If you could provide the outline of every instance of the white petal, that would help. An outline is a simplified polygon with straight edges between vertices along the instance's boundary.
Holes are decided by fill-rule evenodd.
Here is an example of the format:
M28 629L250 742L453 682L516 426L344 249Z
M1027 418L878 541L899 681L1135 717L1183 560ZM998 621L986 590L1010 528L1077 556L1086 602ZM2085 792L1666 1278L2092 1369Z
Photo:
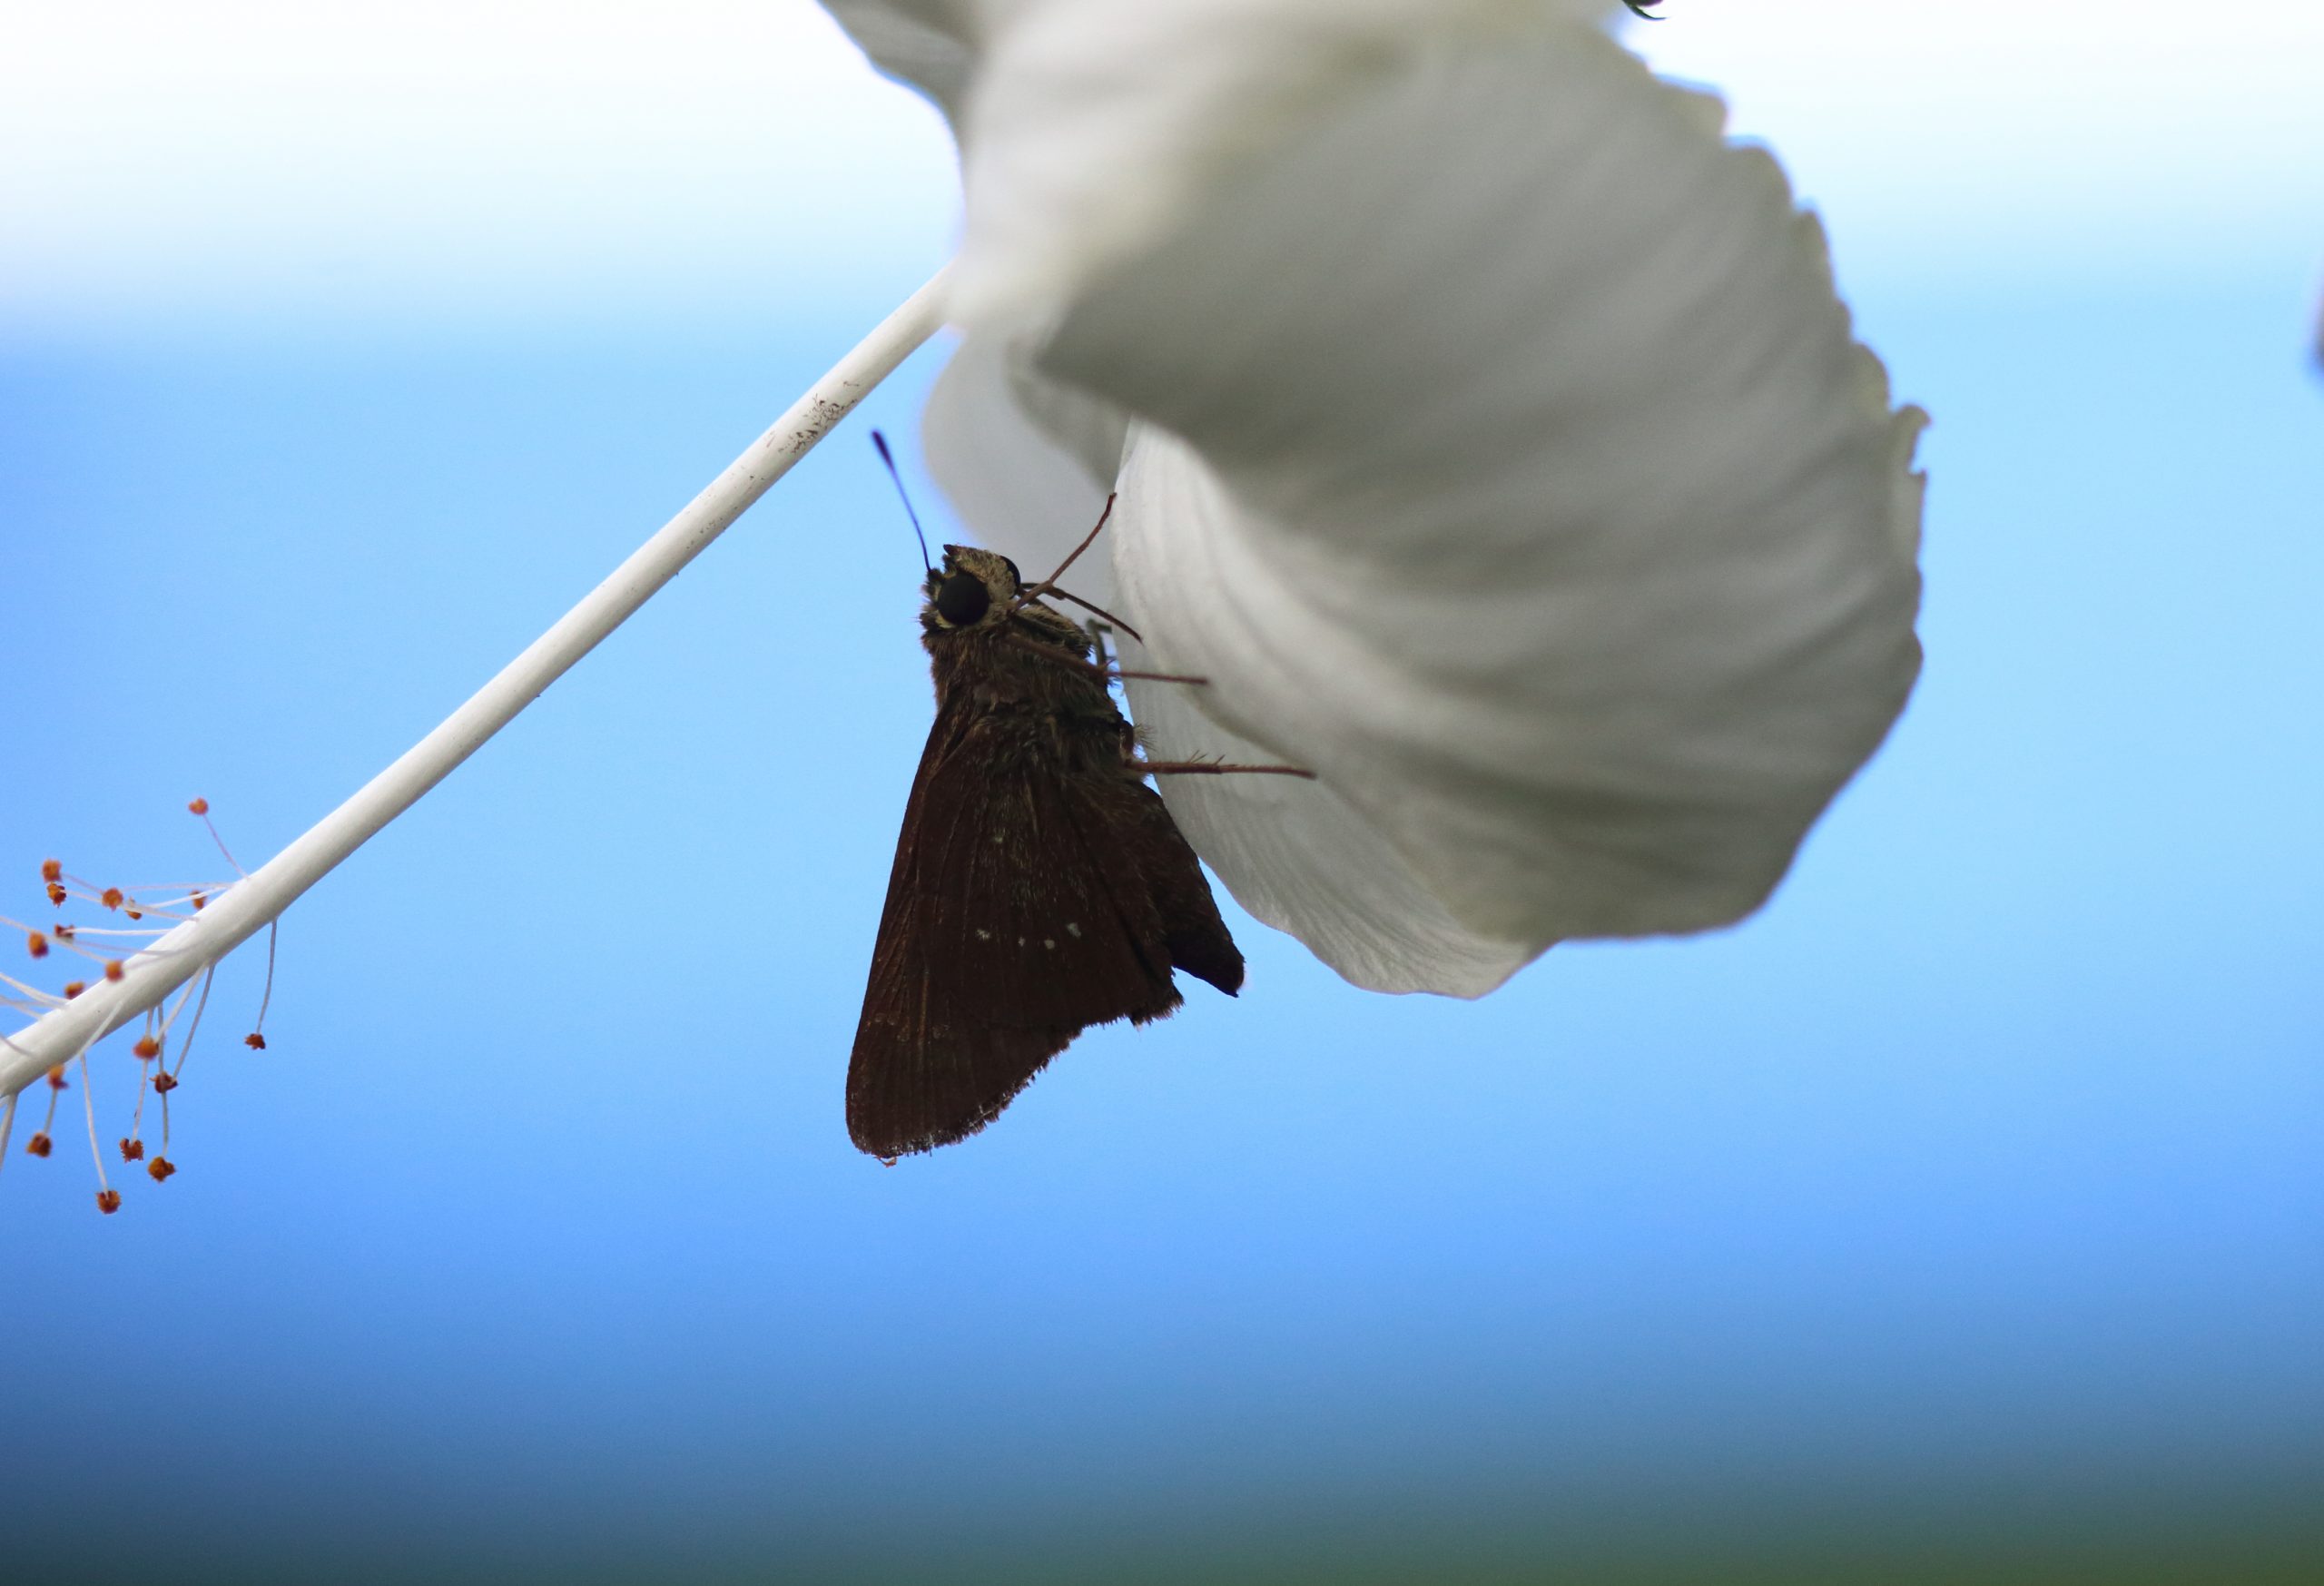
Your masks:
M985 49L961 133L970 212L955 302L964 322L999 323L1040 313L1098 268L1136 254L1253 154L1380 84L1417 44L1460 42L1487 49L1537 34L1544 25L1612 15L1610 0L983 0Z
M1124 595L1165 667L1210 675L1214 687L1138 686L1138 716L1158 752L1285 757L1322 772L1321 787L1269 778L1169 778L1165 796L1236 896L1363 984L1475 993L1559 937L1700 929L1746 913L1780 877L1802 832L1894 719L1915 672L1916 411L1892 414L1879 365L1850 340L1814 223L1797 218L1772 161L1720 146L1717 105L1660 86L1571 16L1603 9L1584 0L852 0L833 4L880 60L931 86L967 136L970 213L962 307L976 333L931 413L930 452L986 536L1010 550L1065 543L1094 500L1124 412L1161 425L1132 447L1115 547ZM965 51L972 78L963 97L950 56L917 69L862 20L910 21Z
M1029 578L1048 574L1080 542L1098 517L1120 465L1127 419L1112 404L1040 377L997 335L970 336L959 348L932 390L922 424L922 443L931 472L980 541L1015 558ZM1068 588L1099 606L1109 605L1113 589L1109 557L1092 553L1076 563Z
M1181 830L1249 914L1298 938L1324 962L1356 985L1380 991L1426 990L1472 997L1492 990L1536 953L1533 944L1484 937L1456 921L1393 845L1330 785L1273 775L1164 775L1156 781ZM1145 751L1155 761L1204 760L1244 763L1285 763L1284 746L1246 738L1224 723L1212 688L1134 680L1127 685ZM1141 544L1157 540L1147 519L1220 525L1214 481L1167 437L1141 430L1122 480L1120 513L1140 521L1126 532ZM1231 605L1244 590L1206 566L1173 565L1161 575L1177 587L1206 589ZM1128 669L1177 671L1177 649L1157 652L1123 636L1118 640ZM1197 555L1214 547L1207 536L1192 539L1186 548Z
M1528 40L1424 52L1315 130L1255 154L1147 251L1081 293L1043 364L1187 438L1138 442L1114 546L1125 597L1166 666L1214 679L1189 697L1226 726L1318 773L1477 939L1539 947L1563 937L1689 931L1732 921L1764 900L1815 816L1887 730L1915 676L1918 486L1906 466L1918 413L1892 414L1878 363L1851 341L1814 224L1797 216L1771 160L1721 145L1706 103L1659 84L1595 34L1561 26ZM1313 859L1329 847L1289 838L1311 872L1237 873L1236 854L1205 851L1238 896L1284 899L1343 884ZM1279 790L1226 777L1199 796L1215 823L1285 820Z
M917 86L941 109L957 131L975 62L976 6L966 0L822 0L822 4L882 73Z

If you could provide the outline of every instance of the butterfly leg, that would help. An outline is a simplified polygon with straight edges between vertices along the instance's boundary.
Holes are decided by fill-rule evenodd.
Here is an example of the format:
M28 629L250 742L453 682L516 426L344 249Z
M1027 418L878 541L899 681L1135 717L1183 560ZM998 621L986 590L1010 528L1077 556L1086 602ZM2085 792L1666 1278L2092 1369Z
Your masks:
M1020 590L1013 606L1019 608L1049 593L1064 594L1056 587L1056 581L1088 549L1109 519L1117 497L1110 493L1094 527L1051 575L1029 588Z
M1128 670L1098 664L1068 655L1051 646L1044 645L1014 635L1005 635L1002 642L1050 661L1109 683L1120 678L1170 682L1206 686L1210 680L1200 676Z
M1187 774L1229 774L1241 773L1285 775L1315 781L1316 773L1308 769L1287 765L1246 764L1200 761L1155 762L1132 759L1129 763L1134 769L1145 775Z
M1104 608L1060 588L1044 586L1049 594L1084 608L1142 643L1142 635L1125 621Z

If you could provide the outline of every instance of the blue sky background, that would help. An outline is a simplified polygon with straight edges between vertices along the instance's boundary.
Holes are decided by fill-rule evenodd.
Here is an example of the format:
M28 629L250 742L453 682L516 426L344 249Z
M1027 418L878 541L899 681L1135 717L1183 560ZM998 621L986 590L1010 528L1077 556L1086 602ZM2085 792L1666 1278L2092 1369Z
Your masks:
M2319 951L2324 390L2309 364L2324 226L2324 23L2266 16L2207 28L2189 7L1965 5L1919 28L1824 5L1687 6L1637 35L1671 71L1723 84L1826 213L1865 336L1931 411L1925 681L1888 747L1828 816L1770 908L1738 930L1689 941L1562 948L1479 1004L1356 993L1286 939L1239 921L1251 983L1148 1030L1093 1032L973 1143L883 1172L846 1142L840 1088L896 823L928 715L911 541L860 433L840 435L535 710L290 914L265 1055L231 1041L258 993L252 954L231 967L175 1108L180 1177L95 1217L74 1089L54 1159L0 1171L0 1480L9 1553L56 1579L629 1577L1404 1579L2299 1578L2324 1464L2324 1006ZM702 3L651 23L606 7L336 10L231 5L199 30L137 5L35 19L0 92L12 266L0 280L0 587L7 596L0 913L37 912L40 858L112 878L214 872L186 798L204 794L246 863L274 851L428 729L657 525L942 257L953 216L948 153L927 112L867 74L810 7ZM865 417L909 434L934 353L876 394ZM130 1059L94 1058L113 1139Z

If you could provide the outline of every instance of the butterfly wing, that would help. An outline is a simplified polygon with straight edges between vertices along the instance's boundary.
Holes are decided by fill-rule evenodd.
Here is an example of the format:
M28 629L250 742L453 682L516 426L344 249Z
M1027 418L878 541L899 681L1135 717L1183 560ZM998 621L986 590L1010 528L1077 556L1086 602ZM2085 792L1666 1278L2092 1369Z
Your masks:
M1166 1015L1181 1002L1170 972L1182 945L1185 966L1231 992L1243 968L1192 854L1155 793L1129 775L1067 773L1063 755L1040 716L955 703L939 710L907 809L850 1068L846 1104L850 1134L861 1149L884 1157L930 1149L981 1129L1086 1026L1127 1018L1138 1024Z

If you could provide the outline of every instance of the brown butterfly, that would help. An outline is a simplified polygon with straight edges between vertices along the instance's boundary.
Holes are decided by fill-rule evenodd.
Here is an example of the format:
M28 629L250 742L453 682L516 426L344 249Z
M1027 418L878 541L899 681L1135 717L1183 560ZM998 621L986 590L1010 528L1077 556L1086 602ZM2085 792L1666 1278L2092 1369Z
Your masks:
M1204 764L1157 766L1136 757L1134 732L1108 692L1113 677L1089 632L1040 600L1052 580L1028 591L1010 559L987 550L947 545L941 568L929 570L921 620L938 707L905 813L849 1072L846 1120L856 1145L882 1158L934 1148L980 1130L1084 1028L1126 1018L1142 1025L1180 1006L1172 971L1184 970L1231 995L1242 985L1245 962L1218 911L1196 855L1144 777L1158 771L1289 770Z

